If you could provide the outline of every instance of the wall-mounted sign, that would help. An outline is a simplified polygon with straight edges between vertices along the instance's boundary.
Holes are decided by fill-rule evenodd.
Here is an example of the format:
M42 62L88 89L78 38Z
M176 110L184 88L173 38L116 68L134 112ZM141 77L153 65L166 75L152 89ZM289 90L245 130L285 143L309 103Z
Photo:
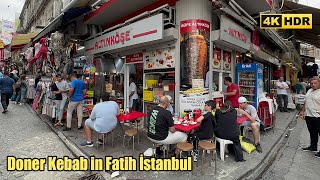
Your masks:
M224 66L223 64L223 69L226 70L230 71L231 69L231 52L225 51L223 51L223 62Z
M221 49L217 48L215 48L213 54L214 52L213 59L213 68L216 69L220 69L221 67Z
M209 52L210 27L210 22L205 20L197 19L189 19L180 22L180 43L181 55L180 60L181 64L184 68L180 74L182 84L187 84L192 85L192 79L201 79L205 77L207 64L209 60L208 52Z
M128 55L126 57L126 63L132 63L143 62L143 53L136 53L138 54Z
M157 69L174 68L175 66L175 48L164 48L166 49L156 50L144 53L144 57L145 69Z
M222 14L221 18L220 39L235 45L247 50L249 50L251 45L251 33L227 17L223 15Z
M144 19L113 31L102 35L91 40L85 42L85 46L86 52L90 54L94 54L108 51L121 48L152 41L158 40L163 38L163 14L159 14L148 18Z

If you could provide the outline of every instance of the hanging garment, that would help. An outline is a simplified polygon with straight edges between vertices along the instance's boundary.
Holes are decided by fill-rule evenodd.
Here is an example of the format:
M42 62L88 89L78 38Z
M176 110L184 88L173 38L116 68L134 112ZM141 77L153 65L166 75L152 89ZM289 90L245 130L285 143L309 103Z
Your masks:
M38 69L41 69L42 67L43 62L47 57L48 48L45 43L46 43L47 39L48 38L41 38L40 41L41 46L40 50L30 62L29 60L27 67L28 67L33 64L41 57L41 60L38 66ZM35 47L36 49L36 46Z

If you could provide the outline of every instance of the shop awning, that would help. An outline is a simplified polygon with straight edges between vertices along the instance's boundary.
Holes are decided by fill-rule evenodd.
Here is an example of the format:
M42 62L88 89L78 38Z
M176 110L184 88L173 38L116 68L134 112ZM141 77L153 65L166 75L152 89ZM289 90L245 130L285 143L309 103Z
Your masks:
M87 6L90 1L91 0L73 0L68 4L66 8L63 9L61 14L59 15L48 25L33 39L33 42L35 42L39 40L41 38L49 33L54 31L56 30L62 25L74 19L75 18L80 16L90 11L92 9L88 6Z
M312 29L299 29L295 30L295 35L296 39L300 40L309 44L314 45L319 48L320 48L320 20L320 9L315 8L296 3L289 1L285 1L283 9L285 14L286 13L305 14L312 14L313 18L313 25Z
M14 35L11 42L11 52L18 50L18 49L22 49L24 46L24 45L29 43L30 41L31 43L32 38L33 38L38 34L36 31L35 33L21 34Z
M84 20L86 24L104 25L110 23L130 14L140 9L157 1L158 0L133 0L135 1L129 0L131 1L125 0L109 0L96 10L90 13Z
M233 0L242 7L248 14L253 15L257 15L261 12L263 12L271 10L270 4L270 0Z

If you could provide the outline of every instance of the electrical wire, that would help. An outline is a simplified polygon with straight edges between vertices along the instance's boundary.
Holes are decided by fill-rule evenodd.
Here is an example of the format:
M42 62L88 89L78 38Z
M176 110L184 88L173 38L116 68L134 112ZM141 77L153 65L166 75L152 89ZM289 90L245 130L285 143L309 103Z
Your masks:
M282 0L282 4L280 8L278 9L277 9L273 6L272 5L272 9L276 11L281 11L282 7L283 9L284 3L285 0ZM276 0L272 0L272 4L274 4L274 1Z

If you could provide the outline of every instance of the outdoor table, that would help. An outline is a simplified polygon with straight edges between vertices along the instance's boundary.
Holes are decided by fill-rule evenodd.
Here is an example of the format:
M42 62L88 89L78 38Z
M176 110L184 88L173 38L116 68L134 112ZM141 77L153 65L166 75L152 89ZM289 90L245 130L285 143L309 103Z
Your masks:
M126 114L118 115L117 118L119 121L120 122L124 123L127 122L129 122L132 127L132 122L136 122L137 128L137 132L138 130L138 121L136 119L147 116L147 114L141 112L135 111L131 111L130 113ZM120 124L123 131L124 132L123 128L121 124L121 123Z
M188 133L189 132L199 127L200 125L200 123L199 123L192 125L193 124L189 124L188 126L185 126L181 124L174 124L175 129L181 131Z

